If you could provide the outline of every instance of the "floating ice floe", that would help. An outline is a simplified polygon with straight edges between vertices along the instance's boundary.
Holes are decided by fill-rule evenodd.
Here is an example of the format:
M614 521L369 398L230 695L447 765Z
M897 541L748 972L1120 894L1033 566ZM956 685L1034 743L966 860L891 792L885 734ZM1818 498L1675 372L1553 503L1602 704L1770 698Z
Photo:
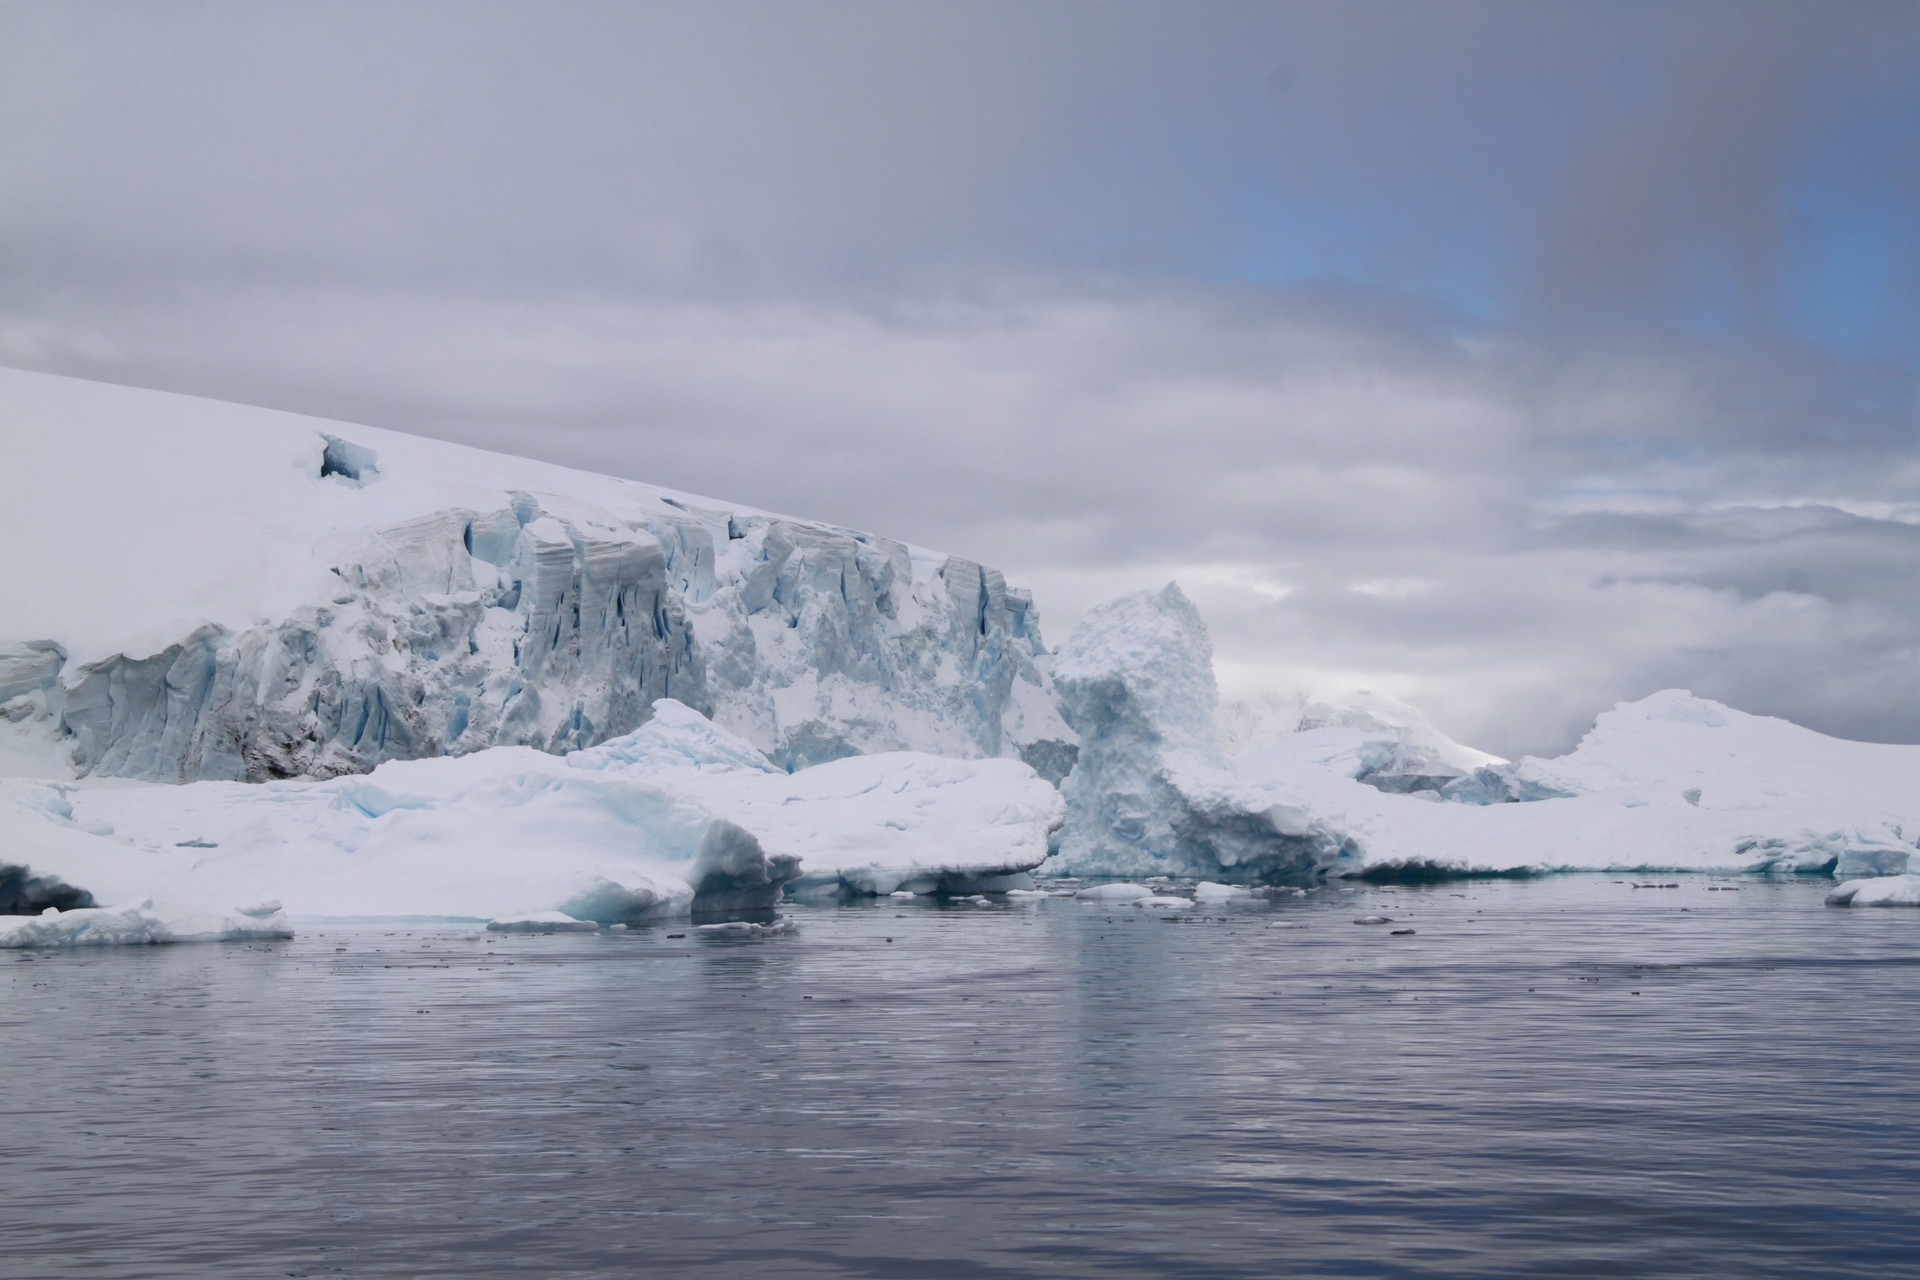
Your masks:
M770 922L730 921L697 925L694 932L708 935L762 937L790 935L798 932L798 925L788 917Z
M1077 890L1075 896L1079 901L1100 903L1115 902L1130 902L1152 896L1153 890L1142 884L1122 882L1095 885Z
M197 903L146 900L136 905L60 910L49 908L37 916L0 916L0 948L29 948L281 939L293 937L293 930L278 909L224 910Z
M276 899L303 916L446 916L488 921L554 911L592 925L766 909L803 873L810 884L846 892L947 891L1023 886L1065 812L1057 791L1017 759L955 760L905 753L846 758L787 774L746 743L675 701L661 700L641 730L566 758L522 747L495 748L461 757L389 762L369 774L314 782L79 785L20 779L0 781L0 831L19 866L10 882L112 901L158 894L194 900L249 902Z
M581 920L559 911L543 911L501 917L489 921L485 927L490 932L530 933L598 932L601 927L596 921Z
M1611 709L1568 756L1508 763L1451 742L1403 704L1366 701L1299 719L1278 740L1231 757L1217 716L1210 643L1198 612L1172 583L1158 591L1134 593L1089 612L1055 659L1054 674L1064 713L1082 739L1077 764L1062 786L1070 811L1048 871L1091 876L1188 876L1242 882L1345 876L1401 881L1573 870L1754 872L1860 876L1906 872L1920 828L1920 747L1847 742L1671 690Z

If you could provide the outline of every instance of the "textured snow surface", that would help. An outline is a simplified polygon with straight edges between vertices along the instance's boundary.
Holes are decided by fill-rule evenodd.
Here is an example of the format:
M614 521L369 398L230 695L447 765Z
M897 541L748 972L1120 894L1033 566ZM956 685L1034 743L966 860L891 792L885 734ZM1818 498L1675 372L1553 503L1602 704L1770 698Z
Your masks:
M1408 707L1371 697L1313 715L1256 716L1238 712L1241 733L1280 738L1232 758L1218 718L1205 625L1175 586L1129 596L1090 613L1056 657L1056 680L1067 719L1084 737L1078 764L1062 788L1071 806L1049 873L1122 876L1185 875L1240 882L1334 875L1397 879L1575 870L1704 870L1861 876L1905 873L1920 833L1920 747L1847 742L1671 690L1606 711L1574 752L1559 758L1501 762L1448 741Z
M292 929L277 909L269 911L222 909L192 902L157 902L148 900L136 905L54 911L35 916L0 916L0 948L22 948L109 945L131 945L213 941L238 941L292 937Z
M623 738L562 758L526 747L500 747L460 757L388 762L367 775L266 784L0 781L0 821L9 859L31 875L14 881L85 890L97 900L122 901L149 895L241 903L275 899L300 916L446 916L484 920L555 911L606 925L694 913L765 909L793 879L854 892L933 891L1018 875L1040 863L1065 810L1056 790L1016 759L952 760L905 752L839 759L790 774L680 703L663 700L648 723Z
M639 727L655 699L671 696L703 712L787 769L866 751L918 750L959 757L1027 757L1058 778L1071 761L1072 737L1056 714L1032 601L990 568L892 541L631 482L399 434L244 406L0 369L0 600L0 767L15 776L62 772L21 758L21 744L59 745L79 772L169 782L361 774L380 763L521 744L554 753L607 741Z

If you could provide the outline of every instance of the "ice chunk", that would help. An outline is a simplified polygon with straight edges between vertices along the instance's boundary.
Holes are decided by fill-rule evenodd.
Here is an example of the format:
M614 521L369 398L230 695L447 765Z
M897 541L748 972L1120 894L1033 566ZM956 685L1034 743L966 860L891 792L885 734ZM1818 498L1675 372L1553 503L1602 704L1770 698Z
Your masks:
M1054 674L1065 717L1082 739L1076 766L1062 787L1069 813L1051 869L1092 875L1230 875L1239 879L1311 874L1340 862L1347 849L1343 833L1278 793L1250 791L1232 769L1213 718L1217 702L1210 641L1199 613L1174 583L1156 591L1137 592L1089 611L1057 656Z
M1128 902L1152 896L1153 891L1145 885L1124 882L1097 885L1079 890L1076 895L1079 900L1093 902Z
M1903 906L1920 907L1920 874L1902 874L1850 880L1841 884L1825 898L1827 905L1860 907L1875 906Z
M487 931L523 933L597 932L601 926L595 921L578 919L565 913L556 911L542 911L500 917L489 921L486 926Z
M798 925L789 918L783 918L772 922L760 923L737 920L697 925L694 932L709 935L763 937L790 935L798 932Z
M0 949L108 945L135 945L218 941L236 941L291 938L294 933L283 915L275 910L264 915L221 909L194 902L149 900L136 905L58 911L50 907L38 916L0 916Z

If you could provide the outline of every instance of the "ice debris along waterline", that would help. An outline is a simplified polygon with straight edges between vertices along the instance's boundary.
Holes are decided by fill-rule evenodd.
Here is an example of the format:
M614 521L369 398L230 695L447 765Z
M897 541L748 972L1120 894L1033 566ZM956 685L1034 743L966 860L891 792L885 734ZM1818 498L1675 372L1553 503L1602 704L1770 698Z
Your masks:
M1277 740L1233 757L1217 718L1210 643L1201 617L1175 585L1133 594L1089 612L1060 651L1053 670L1064 713L1082 739L1078 762L1062 787L1070 810L1048 873L1090 876L1194 876L1238 882L1338 876L1401 880L1573 870L1758 872L1857 876L1905 873L1920 829L1920 747L1847 742L1670 689L1611 709L1567 757L1504 762L1450 742L1412 709L1377 698L1341 708L1318 707Z
M388 760L460 755L503 744L557 752L598 744L635 730L662 696L696 708L786 769L860 753L911 749L956 758L1024 758L1052 779L1063 776L1075 746L1054 705L1033 601L990 567L879 537L626 481L405 435L227 403L0 369L0 432L13 485L0 513L8 554L0 557L0 729L33 730L46 776L105 775L173 782L361 774ZM58 529L59 555L26 553ZM84 458L85 485L47 483L72 472Z
M904 752L838 759L789 774L691 708L663 699L645 726L609 743L560 758L525 747L500 747L455 758L389 762L365 776L258 784L215 782L97 786L17 779L0 782L0 820L11 858L109 902L157 894L195 901L252 902L272 897L302 916L436 916L559 923L549 912L597 925L767 909L787 886L828 893L961 892L1024 886L1065 813L1059 792L1017 759L958 760Z

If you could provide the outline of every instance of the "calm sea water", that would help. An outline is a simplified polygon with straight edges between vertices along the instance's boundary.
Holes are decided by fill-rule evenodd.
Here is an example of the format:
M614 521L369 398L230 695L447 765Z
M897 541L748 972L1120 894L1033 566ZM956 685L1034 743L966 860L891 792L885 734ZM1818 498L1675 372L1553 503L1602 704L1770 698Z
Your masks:
M310 926L292 943L0 955L0 1270L11 1277L658 1275L1012 1276L1920 1275L1920 912L1823 909L1822 886L1691 879L1659 891L1598 878L1330 892L1187 921L1081 904L795 907L798 935L746 940L665 928L620 934L502 938L455 926Z

